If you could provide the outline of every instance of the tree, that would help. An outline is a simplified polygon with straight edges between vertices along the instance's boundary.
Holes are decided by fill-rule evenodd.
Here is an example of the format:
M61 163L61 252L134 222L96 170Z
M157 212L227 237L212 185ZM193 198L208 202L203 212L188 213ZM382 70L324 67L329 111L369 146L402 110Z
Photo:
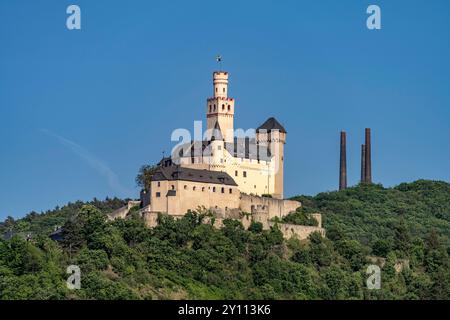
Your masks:
M158 168L157 166L151 165L143 165L139 170L138 174L135 179L138 186L142 188L142 189L149 190L151 184L152 178Z

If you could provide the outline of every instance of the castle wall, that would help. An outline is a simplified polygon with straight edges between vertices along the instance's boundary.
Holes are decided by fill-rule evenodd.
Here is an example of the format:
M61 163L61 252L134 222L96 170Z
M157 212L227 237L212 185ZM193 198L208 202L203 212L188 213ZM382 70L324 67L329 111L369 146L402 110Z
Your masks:
M239 191L236 186L176 180L177 181L160 181L159 188L157 182L152 182L152 199L151 210L154 212L166 212L171 215L184 215L189 209L194 210L201 206L224 215L228 212L239 207ZM175 195L170 195L166 196L169 190L175 191ZM160 191L160 197L155 196Z
M325 236L325 229L321 228L322 227L310 226L305 226L290 224L282 224L273 222L269 222L269 226L272 227L276 225L277 223L278 227L282 233L284 238L288 239L292 238L296 238L300 240L304 240L308 238L310 234L315 233L313 232L318 232L323 236Z
M251 213L258 208L258 206L266 208L268 215L269 220L275 217L281 218L294 211L301 206L301 202L290 200L284 200L266 197L259 197L246 194L241 194L240 205L240 211Z
M124 219L126 217L130 210L132 208L140 205L140 201L129 201L126 206L120 208L114 211L107 216L109 220L112 220L120 218Z

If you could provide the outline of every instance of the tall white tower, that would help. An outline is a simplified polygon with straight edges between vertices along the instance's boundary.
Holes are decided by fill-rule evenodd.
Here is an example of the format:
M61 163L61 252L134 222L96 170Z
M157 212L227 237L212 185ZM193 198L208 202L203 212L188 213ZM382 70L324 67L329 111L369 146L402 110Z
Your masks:
M225 142L234 142L234 99L228 97L228 72L222 71L215 71L213 74L213 97L207 99L207 130L214 130L217 122L222 132L222 135Z

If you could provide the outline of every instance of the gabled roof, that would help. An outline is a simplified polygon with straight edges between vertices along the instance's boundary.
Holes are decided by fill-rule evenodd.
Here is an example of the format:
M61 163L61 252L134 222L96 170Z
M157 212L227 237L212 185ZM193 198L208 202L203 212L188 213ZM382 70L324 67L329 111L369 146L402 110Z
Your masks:
M177 180L186 181L199 182L206 183L221 184L233 186L237 186L237 185L233 178L228 174L224 172L216 171L205 170L195 169L177 166L162 167L158 168L152 178L152 181L166 181L164 180L173 181Z
M285 129L274 117L271 117L265 121L261 126L257 128L257 131L264 130L268 131L273 131L277 130L282 133L287 133Z
M216 121L214 128L212 131L211 139L210 140L212 141L216 140L221 141L219 140L224 140L223 137L220 125L218 121Z

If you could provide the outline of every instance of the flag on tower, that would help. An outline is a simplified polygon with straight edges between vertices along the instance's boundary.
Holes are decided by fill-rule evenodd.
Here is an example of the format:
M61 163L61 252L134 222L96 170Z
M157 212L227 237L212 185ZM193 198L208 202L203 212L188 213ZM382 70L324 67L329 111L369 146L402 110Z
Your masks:
M223 61L222 60L222 59L221 55L217 55L216 57L216 61L219 62Z

